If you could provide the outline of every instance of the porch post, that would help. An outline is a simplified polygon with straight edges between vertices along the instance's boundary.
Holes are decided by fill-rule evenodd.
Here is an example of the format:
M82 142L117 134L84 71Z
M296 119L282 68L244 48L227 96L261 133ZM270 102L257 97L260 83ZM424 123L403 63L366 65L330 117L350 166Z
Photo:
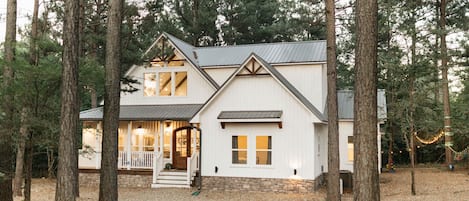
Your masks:
M197 128L196 130L195 125L193 129L192 140L192 150L193 148L192 152L196 152L197 151L196 148L196 144L197 132Z
M164 123L165 125L164 121L160 121L160 127L159 132L161 141L160 139L160 152L162 152L163 156L162 156L164 160L164 138L163 140L164 134Z
M160 134L162 133L163 125L162 121L158 121L159 125L159 129L154 133L155 137L154 151L153 162L153 167L152 165L153 170L152 179L152 183L155 184L157 180L157 178L158 168L159 164L157 164L157 158L159 154L162 150L162 147L161 150L157 149L161 146L160 145L159 143L164 140L161 137L161 140L158 140L158 131ZM162 137L161 134L160 136Z
M96 149L99 150L99 155L96 156L100 156L96 158L96 169L100 169L102 152L101 138L102 136L102 122L98 122L97 125L95 133L96 141Z
M131 148L132 142L131 143L132 137L132 121L129 121L128 126L127 132L126 149L126 159L125 163L127 164L127 169L130 170L131 166L131 156L132 146Z

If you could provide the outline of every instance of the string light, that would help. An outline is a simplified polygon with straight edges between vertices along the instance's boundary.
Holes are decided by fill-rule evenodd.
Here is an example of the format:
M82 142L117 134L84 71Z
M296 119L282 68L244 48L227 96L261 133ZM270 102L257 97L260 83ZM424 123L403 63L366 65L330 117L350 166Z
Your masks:
M443 137L445 133L442 129L438 134L427 140L420 138L417 134L417 132L414 132L414 135L416 138L420 143L428 145L428 144L432 144L436 142L442 137Z

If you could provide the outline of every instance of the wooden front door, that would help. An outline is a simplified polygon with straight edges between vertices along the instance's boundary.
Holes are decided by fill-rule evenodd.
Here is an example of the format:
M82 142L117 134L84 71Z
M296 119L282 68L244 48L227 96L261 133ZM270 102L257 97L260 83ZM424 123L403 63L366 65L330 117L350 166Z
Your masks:
M177 169L181 169L183 170L187 169L187 157L191 157L191 148L190 144L191 140L191 129L186 127L182 127L175 130L174 129L173 136L173 168Z

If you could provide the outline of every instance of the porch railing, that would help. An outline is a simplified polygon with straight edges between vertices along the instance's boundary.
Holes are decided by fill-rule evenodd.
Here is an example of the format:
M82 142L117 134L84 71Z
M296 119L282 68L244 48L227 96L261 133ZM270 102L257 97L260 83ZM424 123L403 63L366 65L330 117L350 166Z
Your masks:
M130 152L124 151L119 151L118 158L118 168L125 168L129 169L132 168L151 169L153 165L153 160L154 152L146 151L133 151L129 153Z
M194 151L191 156L192 157L188 157L187 162L187 181L188 181L190 185L190 181L191 183L193 176L194 178L197 171L199 166L198 161L199 163L199 153L198 151Z

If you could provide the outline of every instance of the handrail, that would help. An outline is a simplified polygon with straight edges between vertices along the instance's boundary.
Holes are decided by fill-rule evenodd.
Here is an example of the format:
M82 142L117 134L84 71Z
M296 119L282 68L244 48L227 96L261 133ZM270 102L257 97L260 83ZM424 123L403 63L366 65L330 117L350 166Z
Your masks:
M154 163L153 176L153 183L156 183L157 179L158 176L161 171L162 169L163 171L163 155L161 151L154 156Z
M191 156L192 157L188 157L187 164L187 181L188 181L190 185L190 181L191 182L193 177L194 177L198 167L197 162L198 164L199 153L198 151L194 151Z

